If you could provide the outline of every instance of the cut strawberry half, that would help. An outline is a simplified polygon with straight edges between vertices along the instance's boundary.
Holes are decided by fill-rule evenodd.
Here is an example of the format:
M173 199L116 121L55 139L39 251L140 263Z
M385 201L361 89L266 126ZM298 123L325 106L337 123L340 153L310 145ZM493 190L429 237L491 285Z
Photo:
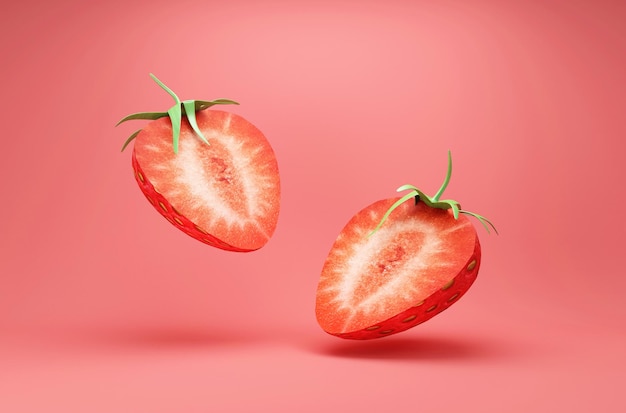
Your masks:
M475 228L467 217L458 213L465 213L477 217L482 223L494 227L484 217L461 210L456 201L444 201L428 197L416 188L405 186L399 190L413 189L407 196L377 201L358 212L341 231L333 245L323 267L316 295L316 316L321 327L330 334L349 339L368 339L388 336L408 329L424 322L456 302L470 287L476 278L480 266L481 248ZM451 157L447 177L438 195L442 195L451 173ZM416 204L405 202L415 198Z
M136 180L145 196L160 214L179 229L198 240L221 249L244 252L256 250L265 245L272 236L277 224L280 207L280 183L277 163L273 150L261 131L241 116L208 108L215 104L237 103L223 99L211 102L201 101L181 101L157 79L152 77L176 99L176 105L167 112L134 114L124 118L121 122L132 119L153 119L144 128L131 136L124 146L135 139L132 162Z

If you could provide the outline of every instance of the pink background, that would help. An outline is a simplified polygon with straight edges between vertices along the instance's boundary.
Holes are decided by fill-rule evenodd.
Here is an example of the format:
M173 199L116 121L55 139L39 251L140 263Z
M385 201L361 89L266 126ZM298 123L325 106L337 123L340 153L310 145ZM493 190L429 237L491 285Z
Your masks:
M625 1L199 1L89 1L63 0L54 2L19 1L3 6L0 25L3 160L0 164L3 218L0 222L0 412L242 412L393 411L548 412L625 411L626 323L624 254L626 59ZM493 220L502 235L488 235L479 227L484 259L476 284L458 304L422 326L396 336L372 342L341 341L320 331L314 316L315 287L326 255L340 228L356 211L375 200L395 196L395 188L408 182L434 193L445 175L446 151L452 149L456 169L446 195ZM262 250L248 254L227 253L207 247L173 228L146 203L131 175L130 151L119 153L123 141L142 122L113 127L126 113L167 109L173 102L147 75L153 72L185 99L234 98L242 103L233 109L263 130L277 153L283 187L282 212L274 239Z

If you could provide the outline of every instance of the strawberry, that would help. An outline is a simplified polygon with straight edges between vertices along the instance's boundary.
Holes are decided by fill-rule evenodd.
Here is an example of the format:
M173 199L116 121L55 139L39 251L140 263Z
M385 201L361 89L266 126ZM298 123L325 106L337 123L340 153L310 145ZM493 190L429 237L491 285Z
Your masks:
M447 177L435 197L430 197L412 185L403 185L398 191L411 190L404 197L380 200L366 207L352 217L337 237L324 263L316 295L316 315L319 325L329 334L348 339L370 339L388 336L408 329L426 321L455 303L470 287L477 276L481 259L481 249L476 230L466 215L477 217L489 233L489 227L495 228L491 222L482 216L461 209L458 201L439 200L449 182L452 170L452 160L449 152ZM413 198L416 203L406 203Z
M152 120L145 127L132 134L124 144L122 151L134 140L132 162L135 178L141 190L155 209L177 228L199 241L224 250L244 252L257 250L266 244L275 231L280 207L280 183L277 162L273 150L261 131L241 116L208 108L218 104L239 104L231 100L221 99L210 101L183 101L151 73L154 81L174 98L175 104L166 112L144 112L126 116L117 124L134 119Z

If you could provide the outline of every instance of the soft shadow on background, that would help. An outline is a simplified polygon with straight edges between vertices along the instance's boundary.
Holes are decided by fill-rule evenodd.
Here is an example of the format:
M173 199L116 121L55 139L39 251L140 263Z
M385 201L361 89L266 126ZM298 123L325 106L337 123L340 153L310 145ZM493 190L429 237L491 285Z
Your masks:
M263 333L247 330L227 330L218 328L182 327L163 327L155 326L149 327L114 329L83 334L84 339L91 342L95 345L99 345L123 348L148 349L178 349L191 348L200 349L204 348L208 349L222 347L255 346L268 339Z
M56 329L42 328L37 331L23 329L6 331L0 344L0 356L7 358L23 357L30 355L55 354L69 356L83 354L133 354L138 355L145 353L171 354L192 351L209 357L222 351L261 347L271 342L276 333L272 331L261 331L248 328L239 330L212 326L135 325L135 326L86 327L62 328Z
M409 332L401 335L371 340L347 340L338 338L334 341L326 340L322 343L320 339L313 340L305 346L308 351L318 355L351 359L365 359L411 361L444 360L484 360L515 359L525 356L520 348L503 340L486 337L444 335L439 334L424 336L411 336Z

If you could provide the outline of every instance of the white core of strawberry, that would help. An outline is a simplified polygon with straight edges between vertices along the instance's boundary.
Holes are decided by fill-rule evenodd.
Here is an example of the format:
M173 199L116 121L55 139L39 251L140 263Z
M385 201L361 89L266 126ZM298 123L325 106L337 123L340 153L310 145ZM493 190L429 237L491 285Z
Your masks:
M201 211L211 210L211 226L222 220L228 227L243 228L247 225L252 225L269 238L270 236L258 223L260 217L264 216L272 207L269 190L274 184L271 179L272 171L261 171L255 157L263 148L244 148L241 139L228 133L227 128L231 121L226 121L224 130L206 134L213 147L220 146L229 154L228 158L231 163L232 176L217 176L207 166L207 162L217 162L202 155L209 148L189 131L182 131L178 154L171 158L172 165L162 165L163 170L172 167L176 172L176 186L181 188L180 193L176 193L176 189L172 189L166 194L180 199L181 194L188 194L191 208L199 213L197 217L190 213L188 218L195 222L203 222ZM232 180L231 184L239 186L237 192L229 191L228 185L218 181L218 178ZM147 146L146 148L157 151L165 149Z
M178 155L173 158L177 172L177 183L187 188L187 192L191 195L194 209L199 210L204 208L208 208L215 212L215 216L226 221L229 225L247 219L247 217L242 217L238 214L226 203L223 195L219 189L214 183L213 177L208 174L204 166L204 161L199 154L201 142L194 139L185 139L180 145Z

